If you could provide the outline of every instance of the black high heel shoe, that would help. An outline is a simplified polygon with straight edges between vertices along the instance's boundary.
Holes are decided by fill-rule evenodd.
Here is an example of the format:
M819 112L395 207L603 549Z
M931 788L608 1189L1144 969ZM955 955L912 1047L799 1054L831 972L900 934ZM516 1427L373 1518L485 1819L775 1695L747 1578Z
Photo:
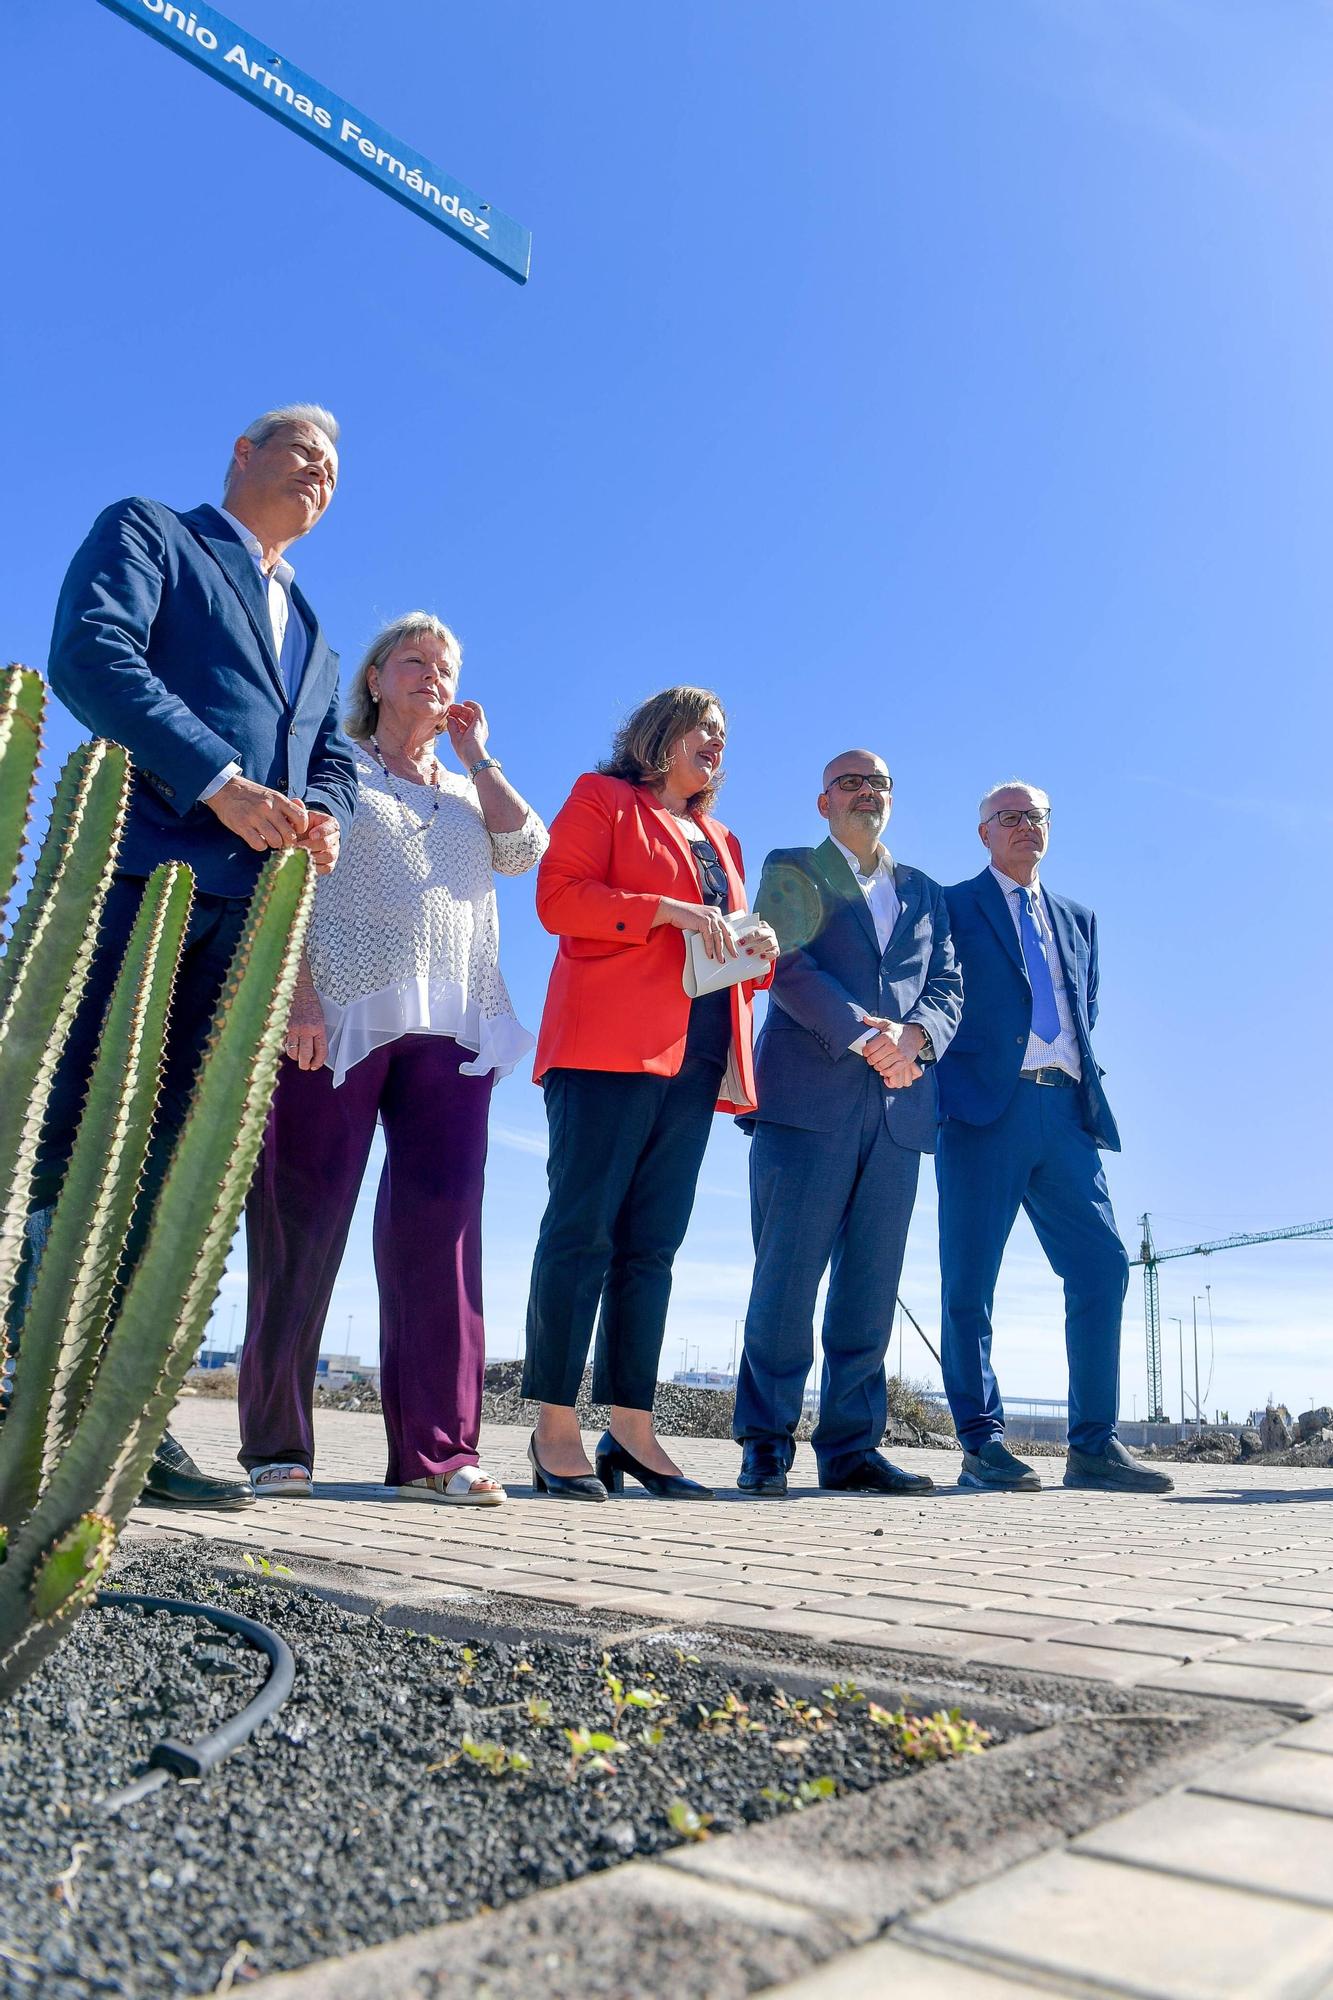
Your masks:
M681 1500L707 1500L715 1497L712 1489L678 1474L662 1474L648 1468L616 1441L608 1428L598 1443L594 1461L598 1479L609 1493L623 1493L625 1474L632 1476L655 1498Z
M534 1431L529 1440L528 1455L533 1471L533 1484L535 1492L578 1501L603 1502L609 1498L607 1487L600 1478L589 1475L562 1476L549 1472L541 1466L537 1456Z

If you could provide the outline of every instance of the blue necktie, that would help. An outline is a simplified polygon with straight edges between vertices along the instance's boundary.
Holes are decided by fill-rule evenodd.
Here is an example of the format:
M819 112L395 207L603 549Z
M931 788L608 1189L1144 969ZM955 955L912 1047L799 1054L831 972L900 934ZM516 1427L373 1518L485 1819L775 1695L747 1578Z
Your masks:
M1035 892L1030 886L1021 891L1019 914L1019 929L1024 960L1032 992L1032 1032L1044 1042L1053 1042L1059 1034L1060 1024L1051 972Z

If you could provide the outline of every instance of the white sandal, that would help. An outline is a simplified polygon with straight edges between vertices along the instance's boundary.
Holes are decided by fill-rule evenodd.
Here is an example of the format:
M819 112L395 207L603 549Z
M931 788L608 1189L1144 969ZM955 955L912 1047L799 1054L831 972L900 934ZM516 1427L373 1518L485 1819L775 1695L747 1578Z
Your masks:
M500 1505L507 1499L505 1488L480 1466L468 1464L459 1468L451 1475L431 1475L399 1485L397 1492L403 1498L420 1499L447 1504ZM486 1490L478 1490L480 1482L492 1482Z
M313 1495L313 1478L308 1468L297 1462L273 1462L252 1468L250 1474L251 1485L257 1497L309 1497Z

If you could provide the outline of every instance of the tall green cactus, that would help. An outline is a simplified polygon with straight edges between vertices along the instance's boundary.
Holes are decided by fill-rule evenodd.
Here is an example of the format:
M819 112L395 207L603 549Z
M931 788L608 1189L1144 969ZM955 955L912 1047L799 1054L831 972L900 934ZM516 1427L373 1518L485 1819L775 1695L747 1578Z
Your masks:
M0 880L0 915L2 919L17 877L17 868L28 821L39 753L46 692L39 674L14 663L0 676L0 867L5 871Z
M311 897L307 856L292 849L266 861L220 999L187 1116L147 1223L145 1244L114 1313L113 1302L152 1128L173 979L191 904L191 872L171 862L150 878L112 997L73 1155L23 1321L12 1406L0 1430L0 1699L32 1671L90 1599L143 1478L208 1318L262 1138ZM94 744L77 753L60 781L50 830L0 972L0 1308L13 1290L31 1185L34 1150L55 1068L84 980L123 816L127 764L117 746ZM15 819L0 687L0 840ZM119 804L108 815L105 772L119 769ZM9 857L0 845L0 879Z
M40 1131L56 1067L72 1025L92 956L100 913L111 881L128 795L128 758L120 746L97 740L75 750L58 780L47 835L37 859L32 882L0 963L0 1314L5 1314L18 1271ZM26 808L12 858L0 856L0 879L14 880L20 857ZM8 771L0 771L0 785L8 784Z

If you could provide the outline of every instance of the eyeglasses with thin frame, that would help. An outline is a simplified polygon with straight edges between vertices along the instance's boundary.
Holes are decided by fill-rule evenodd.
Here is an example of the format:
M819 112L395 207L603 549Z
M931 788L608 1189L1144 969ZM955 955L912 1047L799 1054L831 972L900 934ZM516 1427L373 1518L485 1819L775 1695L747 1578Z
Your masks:
M880 793L892 793L893 781L890 775L879 773L846 773L836 777L831 783L845 793L851 794L857 792L864 786Z
M1049 823L1051 816L1051 807L1040 808L1034 807L1026 809L1004 809L994 813L982 824L988 824L993 820L997 820L1001 826L1007 829L1014 829L1024 822L1034 828L1041 828Z

